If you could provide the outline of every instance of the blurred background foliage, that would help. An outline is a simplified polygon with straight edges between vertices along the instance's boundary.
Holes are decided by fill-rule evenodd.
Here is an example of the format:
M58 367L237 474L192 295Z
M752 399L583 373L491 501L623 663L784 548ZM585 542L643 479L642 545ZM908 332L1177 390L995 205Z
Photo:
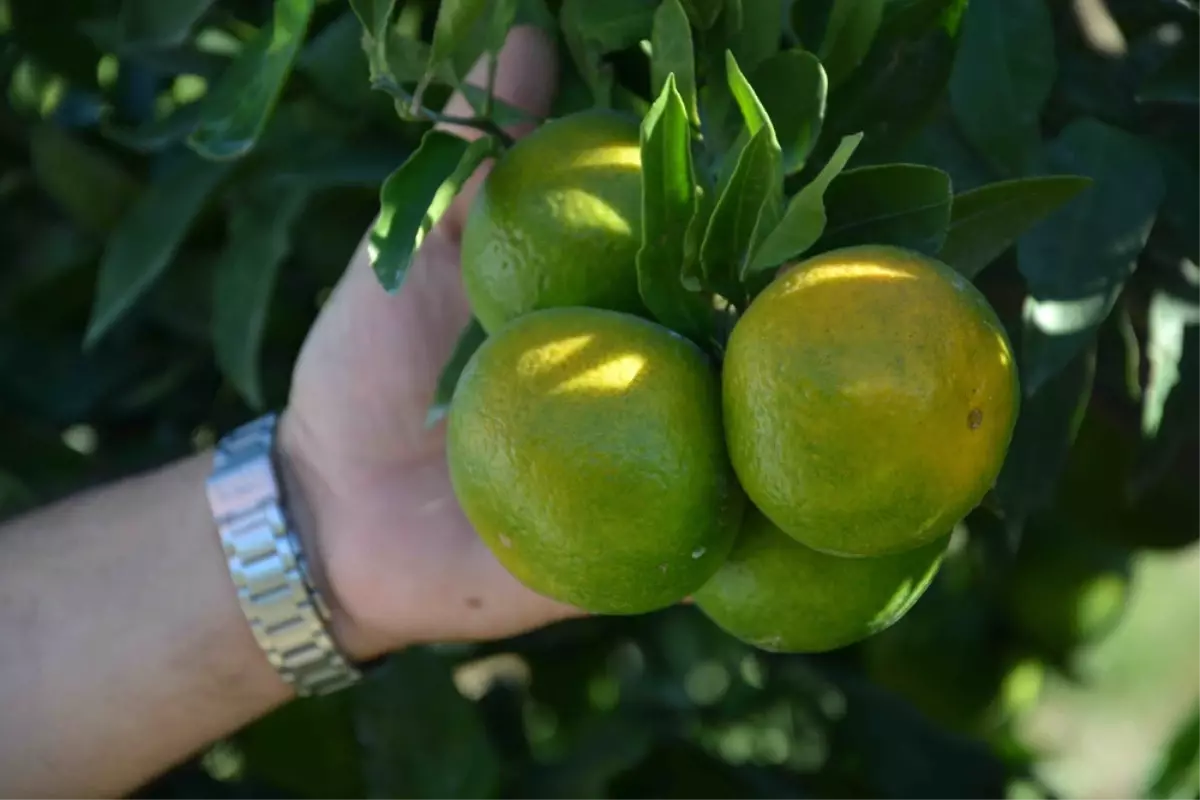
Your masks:
M747 72L784 46L820 54L832 78L815 164L822 164L843 134L866 133L850 166L906 161L944 169L956 193L1006 178L1052 173L1086 174L1095 182L974 278L1004 318L1019 351L1027 396L1008 463L990 499L958 527L948 562L926 598L894 628L860 645L818 657L764 655L724 635L689 607L636 618L594 618L555 626L507 641L417 649L394 657L364 684L342 695L292 704L145 788L145 796L591 796L1198 797L1200 626L1197 441L1200 251L1197 118L1197 9L1194 0L688 0L682 4L699 28L737 12L742 26L727 39ZM0 232L6 257L0 269L0 516L204 447L237 423L285 401L291 366L308 327L380 207L380 185L416 148L429 123L397 113L396 99L423 93L423 108L436 110L473 60L495 43L495 23L454 36L437 20L481 3L402 0L379 27L377 0L0 0ZM648 51L654 0L493 0L486 19L543 25L559 38L565 58L557 114L599 103L642 112L652 96Z

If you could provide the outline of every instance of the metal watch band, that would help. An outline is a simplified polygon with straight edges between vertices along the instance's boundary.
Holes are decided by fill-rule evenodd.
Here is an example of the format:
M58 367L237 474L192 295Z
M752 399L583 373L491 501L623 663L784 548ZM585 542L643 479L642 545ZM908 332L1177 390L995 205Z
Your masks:
M310 576L300 540L287 516L274 456L274 444L277 415L270 414L229 433L216 447L213 470L207 482L207 494L241 607L260 646L281 676L301 696L325 694L344 688L357 681L362 673L339 651L328 632L329 612Z

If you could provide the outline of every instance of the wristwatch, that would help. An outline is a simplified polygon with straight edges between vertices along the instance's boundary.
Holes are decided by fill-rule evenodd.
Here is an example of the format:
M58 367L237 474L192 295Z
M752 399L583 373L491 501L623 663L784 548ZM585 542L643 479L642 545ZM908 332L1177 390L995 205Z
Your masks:
M276 414L270 414L235 430L222 439L216 447L212 472L207 482L208 499L242 609L260 646L281 677L301 696L326 694L349 686L361 678L361 671L340 651L329 632L329 610L311 577L300 539L287 513L275 450Z

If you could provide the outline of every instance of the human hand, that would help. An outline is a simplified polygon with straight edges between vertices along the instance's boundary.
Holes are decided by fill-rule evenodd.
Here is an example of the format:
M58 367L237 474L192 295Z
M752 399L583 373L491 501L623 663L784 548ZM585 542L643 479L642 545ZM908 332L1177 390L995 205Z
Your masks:
M290 400L281 423L279 446L308 509L301 527L334 611L334 635L354 658L364 659L417 642L497 638L527 630L579 612L526 590L501 567L467 522L453 494L446 461L444 423L429 429L424 421L442 368L470 316L460 277L459 244L466 213L486 171L484 166L472 177L436 228L424 240L400 292L389 296L374 279L364 240L306 340L295 370ZM499 58L494 90L498 97L539 117L546 116L554 93L557 62L552 42L537 29L519 27L512 30ZM447 115L468 116L473 112L458 94L447 105ZM487 68L480 63L467 80L483 86ZM454 132L467 138L479 134L456 127ZM527 128L509 130L514 136L529 132Z

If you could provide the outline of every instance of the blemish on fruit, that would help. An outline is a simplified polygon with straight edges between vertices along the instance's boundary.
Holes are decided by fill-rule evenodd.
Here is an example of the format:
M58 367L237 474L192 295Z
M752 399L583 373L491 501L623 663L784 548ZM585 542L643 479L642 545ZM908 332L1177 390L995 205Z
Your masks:
M471 596L466 598L466 604L469 608L474 609L478 609L482 608L483 604L482 598Z
M659 565L659 570L665 575L668 569L668 565L667 563L663 563Z
M693 551L691 555L693 559L698 559L704 556L706 552L706 547L698 547Z
M967 421L969 428L972 430L978 429L981 425L983 420L983 411L979 408L974 408L969 412Z
M506 548L512 548L512 540L508 536L501 534L499 538L500 543Z

